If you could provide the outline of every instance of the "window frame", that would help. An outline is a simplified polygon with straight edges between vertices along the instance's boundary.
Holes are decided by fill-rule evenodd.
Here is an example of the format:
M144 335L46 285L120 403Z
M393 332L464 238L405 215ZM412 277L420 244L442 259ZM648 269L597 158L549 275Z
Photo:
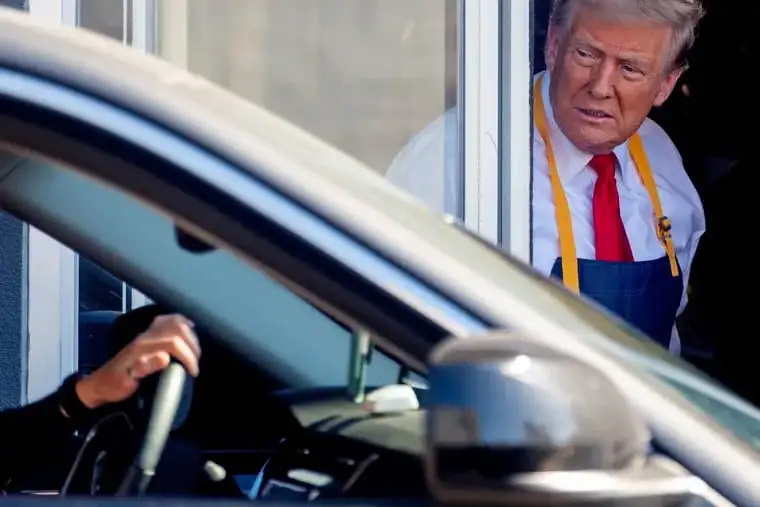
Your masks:
M500 183L502 176L499 161L499 95L498 91L500 67L499 56L499 14L502 9L499 0L459 0L459 48L460 64L457 107L460 135L460 164L462 177L460 193L463 197L463 208L460 217L468 228L495 244L501 244L500 223L505 219L500 212Z
M525 263L530 263L532 259L532 208L532 141L533 131L532 108L532 91L533 74L532 59L533 37L533 0L502 0L500 4L502 8L498 16L500 53L499 58L499 109L500 125L499 164L501 180L497 186L500 190L498 214L505 218L499 223L500 246Z

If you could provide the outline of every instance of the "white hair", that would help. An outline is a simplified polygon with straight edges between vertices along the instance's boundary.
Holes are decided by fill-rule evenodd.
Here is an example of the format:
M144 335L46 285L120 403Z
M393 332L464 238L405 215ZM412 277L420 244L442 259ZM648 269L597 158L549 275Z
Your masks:
M701 0L553 0L549 24L553 28L565 29L571 25L575 10L579 7L586 7L598 15L617 21L646 22L667 26L672 29L672 38L669 57L673 68L685 67L687 55L693 45L696 38L696 26L704 14Z

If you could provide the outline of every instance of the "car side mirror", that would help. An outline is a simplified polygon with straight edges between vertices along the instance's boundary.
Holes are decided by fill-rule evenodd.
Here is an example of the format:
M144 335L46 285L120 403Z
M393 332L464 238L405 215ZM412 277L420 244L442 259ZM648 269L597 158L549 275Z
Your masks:
M626 397L610 379L589 365L544 346L515 332L496 332L486 336L447 340L434 350L429 361L429 394L426 442L426 477L433 497L440 503L459 505L561 505L672 506L689 505L704 488L703 483L666 458L650 454L650 433L643 419L633 408Z

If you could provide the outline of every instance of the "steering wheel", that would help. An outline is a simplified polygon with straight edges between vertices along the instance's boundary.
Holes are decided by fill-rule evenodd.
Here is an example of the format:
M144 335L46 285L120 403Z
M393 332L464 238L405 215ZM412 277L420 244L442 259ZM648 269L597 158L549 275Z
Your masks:
M132 464L128 469L115 496L140 496L145 493L150 482L154 475L159 461L164 449L182 400L187 373L183 367L177 362L172 362L160 375L155 396L141 444Z
M187 394L185 387L187 376L185 369L177 362L173 362L159 375L152 401L134 458L124 473L115 492L115 496L140 496L145 493L153 477L183 401ZM106 455L114 439L123 441L125 434L136 430L128 416L121 411L104 417L89 431L60 492L59 496L66 496L70 491L75 478L79 472L85 473L88 480L87 487L89 494L98 494L101 475L98 471L100 462ZM106 437L99 437L99 433L109 435Z

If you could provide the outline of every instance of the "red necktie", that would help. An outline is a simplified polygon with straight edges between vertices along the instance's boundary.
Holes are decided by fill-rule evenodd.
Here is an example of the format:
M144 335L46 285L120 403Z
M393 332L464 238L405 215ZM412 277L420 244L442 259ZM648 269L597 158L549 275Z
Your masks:
M595 239L596 259L602 261L633 262L633 256L621 216L620 211L619 196L616 185L615 174L616 156L611 153L604 155L595 155L589 164L597 173L598 177L593 191L593 212Z

